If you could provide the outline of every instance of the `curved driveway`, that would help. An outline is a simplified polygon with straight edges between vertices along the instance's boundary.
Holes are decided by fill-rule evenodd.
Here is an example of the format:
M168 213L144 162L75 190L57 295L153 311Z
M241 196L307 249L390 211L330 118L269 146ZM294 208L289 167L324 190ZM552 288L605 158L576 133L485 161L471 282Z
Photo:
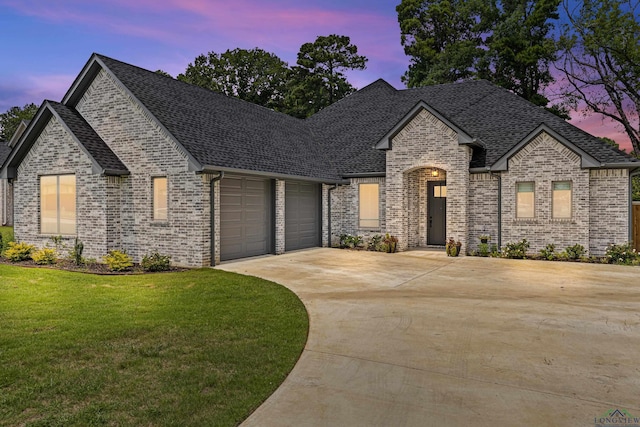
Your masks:
M224 264L216 268L262 277L279 283L294 291L304 303L310 315L309 340L295 368L277 391L245 421L244 426L503 426L591 426L608 411L618 408L640 417L640 267L514 260L469 257L447 258L443 253L420 251L390 254L329 249L316 249Z

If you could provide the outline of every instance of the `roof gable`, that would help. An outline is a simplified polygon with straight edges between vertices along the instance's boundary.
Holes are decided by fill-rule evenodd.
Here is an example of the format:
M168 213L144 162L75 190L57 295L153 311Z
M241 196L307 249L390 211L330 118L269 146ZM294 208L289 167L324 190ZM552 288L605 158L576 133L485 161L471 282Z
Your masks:
M125 175L129 174L127 169L113 152L78 113L74 110L57 102L45 100L29 125L17 142L0 172L0 178L15 178L18 167L53 116L65 129L91 161L93 165L94 174L111 175Z

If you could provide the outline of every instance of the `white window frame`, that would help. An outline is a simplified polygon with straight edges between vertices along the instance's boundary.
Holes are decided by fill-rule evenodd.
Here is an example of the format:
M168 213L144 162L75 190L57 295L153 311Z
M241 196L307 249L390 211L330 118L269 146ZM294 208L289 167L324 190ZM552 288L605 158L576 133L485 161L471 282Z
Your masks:
M39 190L40 204L39 208L40 226L40 233L44 235L56 235L73 236L77 235L77 182L75 174L58 174L56 175L41 175L38 180L39 186ZM62 213L60 185L60 181L61 177L73 177L73 225L73 229L70 233L62 229L61 225L65 218L62 218ZM44 227L45 220L43 186L42 182L43 178L48 179L55 178L55 218L51 217L46 219L54 220L50 222L55 222L55 230L45 230Z
M521 220L530 220L535 218L536 212L536 208L535 193L536 195L535 186L535 181L524 181L520 182L516 182L516 205L515 209L516 219ZM532 193L532 202L531 215L522 215L520 211L521 204L519 198L520 193L524 194L528 193ZM531 184L533 191L520 191L520 185L524 184Z
M169 198L168 184L168 180L167 176L155 176L151 178L151 210L152 220L156 222L168 222ZM156 184L157 180L164 180L165 186L165 203L164 210L162 206L159 207L157 206L159 198L157 198L156 190L157 186Z
M358 227L362 229L380 229L380 183L375 182L367 183L358 183ZM363 211L374 210L372 209L366 209L366 205L363 210L363 203L372 203L374 200L367 200L363 195L363 186L375 186L376 190L375 193L373 191L369 194L375 194L377 199L375 201L377 209L375 209L376 217L366 218L362 218ZM365 194L367 194L365 190Z

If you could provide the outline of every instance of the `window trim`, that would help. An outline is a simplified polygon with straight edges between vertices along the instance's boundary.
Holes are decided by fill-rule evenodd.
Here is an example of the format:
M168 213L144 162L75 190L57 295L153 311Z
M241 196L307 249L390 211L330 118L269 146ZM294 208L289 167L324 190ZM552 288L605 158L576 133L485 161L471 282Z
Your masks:
M60 173L56 174L46 174L38 175L38 192L39 204L38 208L39 224L39 231L40 235L51 236L77 236L78 228L78 213L77 209L78 205L77 181L77 177L75 173ZM73 233L61 233L61 226L60 178L63 177L73 177L74 181L74 207L75 211L74 216L74 229ZM55 191L56 199L56 232L43 231L43 209L42 178L56 177Z
M536 219L536 188L535 181L517 181L515 187L515 216L516 220L524 221L528 221ZM520 192L519 189L520 184L531 184L533 188L533 197L532 216L519 216L519 209L518 196Z
M551 218L555 221L569 221L573 219L573 212L574 214L573 205L573 182L570 180L561 180L557 181L552 181L551 186ZM568 183L569 185L570 196L569 205L569 216L565 217L555 217L555 184L559 183Z
M169 194L168 177L165 175L160 175L156 176L151 176L151 218L152 222L157 223L168 223L169 218ZM156 187L156 179L165 179L165 189L166 193L165 206L165 217L161 218L156 217L156 195L155 191Z
M380 196L381 186L379 182L362 182L358 184L358 221L357 225L359 229L370 230L379 230L381 227L381 198ZM377 186L377 218L362 218L361 214L362 208L362 185L373 185ZM378 224L375 226L363 226L362 223L363 219L365 221L372 221L377 220Z

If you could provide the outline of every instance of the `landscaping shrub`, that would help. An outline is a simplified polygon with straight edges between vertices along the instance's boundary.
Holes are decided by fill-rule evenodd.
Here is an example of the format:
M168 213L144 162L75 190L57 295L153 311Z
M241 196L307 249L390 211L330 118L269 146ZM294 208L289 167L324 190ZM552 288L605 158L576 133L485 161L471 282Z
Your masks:
M545 248L540 250L540 254L542 258L546 259L551 261L556 259L558 255L555 251L555 245L553 244L547 244Z
M477 255L482 257L486 257L489 256L490 253L489 248L489 244L487 243L480 243L479 245L478 243L478 248Z
M395 236L391 235L387 232L383 241L385 246L384 249L389 253L395 253L397 249L398 238Z
M133 266L133 262L131 257L125 252L117 250L111 250L109 254L103 257L104 261L108 267L112 271L123 271L127 270Z
M73 249L70 251L69 256L72 261L77 265L82 265L86 262L82 255L83 253L84 246L82 242L76 238L75 241Z
M565 250L563 255L566 259L573 260L578 260L582 258L585 254L586 253L585 249L582 245L578 244L572 246L568 246Z
M526 239L522 239L522 241L518 242L511 243L507 243L503 251L503 257L513 259L526 259L526 253L530 246L530 243Z
M628 243L619 245L613 244L609 245L606 251L604 259L605 262L611 264L616 264L629 265L636 264L640 263L640 256L632 246L631 243Z
M13 241L8 243L8 249L5 249L4 256L12 262L16 262L23 261L31 259L31 254L34 249L34 246L23 242L15 242Z
M367 249L371 251L381 251L383 236L379 234L375 234L375 235L371 237L367 245Z
M168 271L170 268L170 256L162 255L157 252L153 253L153 254L144 256L141 263L142 268L146 271L151 272Z
M43 265L51 265L56 263L57 259L57 251L52 248L42 248L32 253L31 257L36 264Z
M363 242L363 238L362 236L347 234L341 234L340 237L340 247L343 248L356 248L361 246Z

